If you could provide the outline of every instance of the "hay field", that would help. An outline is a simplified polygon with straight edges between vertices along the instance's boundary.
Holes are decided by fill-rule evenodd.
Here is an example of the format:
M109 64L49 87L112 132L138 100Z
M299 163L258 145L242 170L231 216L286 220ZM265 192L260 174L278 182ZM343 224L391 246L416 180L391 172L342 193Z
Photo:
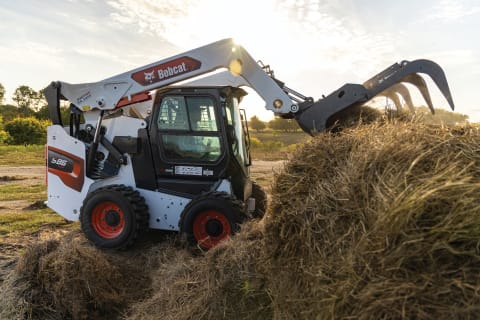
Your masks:
M93 248L76 230L61 238L49 239L30 245L0 289L0 319L343 319L480 319L480 177L480 134L475 127L433 127L416 123L372 123L335 134L323 134L297 149L287 164L274 178L269 209L263 220L246 223L237 235L206 253L187 247L172 234L163 234L160 240L143 242L128 252L107 252Z

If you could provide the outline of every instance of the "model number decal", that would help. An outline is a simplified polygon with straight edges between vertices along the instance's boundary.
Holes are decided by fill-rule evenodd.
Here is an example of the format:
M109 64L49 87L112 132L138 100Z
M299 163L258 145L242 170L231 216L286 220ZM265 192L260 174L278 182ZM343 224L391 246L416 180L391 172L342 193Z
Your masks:
M68 162L66 159L62 159L53 157L51 160L51 163L54 164L55 164L61 167L66 167L66 166Z
M64 172L71 173L73 170L73 160L65 156L53 151L49 150L48 153L48 167L51 168L59 170Z
M180 175L185 175L202 176L202 171L203 173L202 167L188 166L175 166L175 174Z
M91 94L89 90L88 92L77 98L77 104L79 105L83 103L85 101L91 97Z

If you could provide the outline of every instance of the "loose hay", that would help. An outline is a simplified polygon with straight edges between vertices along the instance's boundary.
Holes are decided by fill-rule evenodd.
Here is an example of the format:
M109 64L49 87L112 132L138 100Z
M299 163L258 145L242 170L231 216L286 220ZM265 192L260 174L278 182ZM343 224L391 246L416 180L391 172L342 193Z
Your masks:
M332 117L328 120L327 127L332 132L338 132L348 128L356 127L362 125L383 121L387 119L387 114L378 109L368 106L363 106L359 105L357 106L351 107L337 113Z
M123 309L127 304L147 294L149 289L148 280L148 272L144 272L144 268L149 266L149 258L129 253L114 253L102 251L89 244L78 232L74 232L59 240L50 240L31 245L20 259L14 271L2 286L0 296L4 302L0 310L0 318L11 319L114 319Z
M267 319L272 318L271 301L266 289L266 278L258 258L261 254L261 240L263 236L263 225L253 221L242 226L242 230L236 237L217 246L204 255L193 256L185 251L169 252L160 259L159 267L152 275L154 296L133 306L128 316L130 320L167 319Z

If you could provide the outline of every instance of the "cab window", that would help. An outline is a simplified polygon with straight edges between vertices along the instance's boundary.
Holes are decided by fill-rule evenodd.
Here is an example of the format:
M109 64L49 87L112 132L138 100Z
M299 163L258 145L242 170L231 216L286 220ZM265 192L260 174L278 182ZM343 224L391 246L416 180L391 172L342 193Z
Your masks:
M163 148L164 154L167 160L178 161L186 160L193 161L215 162L220 158L222 151L214 105L214 100L209 97L165 96L160 103L157 121L157 125Z

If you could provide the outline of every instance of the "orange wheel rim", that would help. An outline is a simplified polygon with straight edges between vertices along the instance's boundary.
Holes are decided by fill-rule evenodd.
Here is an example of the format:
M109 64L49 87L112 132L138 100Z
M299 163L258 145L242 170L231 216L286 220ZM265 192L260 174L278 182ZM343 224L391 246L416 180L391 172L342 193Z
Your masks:
M92 211L91 218L92 226L96 233L100 236L107 239L111 239L116 237L120 235L123 231L125 227L125 218L124 213L120 207L116 203L108 201L99 203Z
M232 229L229 221L227 217L222 213L218 211L214 210L207 210L201 212L197 214L194 220L193 227L193 234L195 238L198 243L202 248L209 249L213 247L223 240L231 236L232 234Z

